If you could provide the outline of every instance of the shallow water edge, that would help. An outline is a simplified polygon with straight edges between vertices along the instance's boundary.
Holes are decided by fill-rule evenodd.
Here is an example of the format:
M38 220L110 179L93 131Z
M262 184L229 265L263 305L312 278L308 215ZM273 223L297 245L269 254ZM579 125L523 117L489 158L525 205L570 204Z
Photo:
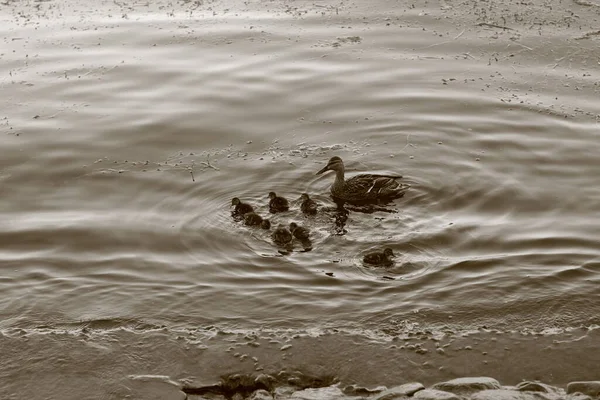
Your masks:
M250 376L299 373L303 376L338 382L343 386L355 384L368 387L391 386L404 382L417 381L427 385L461 376L494 376L504 384L515 385L524 380L539 380L550 384L563 386L572 381L597 379L597 361L588 355L596 352L600 329L580 329L559 333L504 333L482 329L463 333L418 331L378 338L340 332L318 333L313 332L227 333L212 329L172 330L165 328L140 329L122 328L105 330L91 329L52 330L41 328L36 332L21 330L4 330L0 338L0 347L3 352L3 392L20 398L46 399L52 396L64 399L117 399L131 393L130 376L149 375L168 376L170 380L183 382L190 387L201 387L216 384L224 377L239 374Z

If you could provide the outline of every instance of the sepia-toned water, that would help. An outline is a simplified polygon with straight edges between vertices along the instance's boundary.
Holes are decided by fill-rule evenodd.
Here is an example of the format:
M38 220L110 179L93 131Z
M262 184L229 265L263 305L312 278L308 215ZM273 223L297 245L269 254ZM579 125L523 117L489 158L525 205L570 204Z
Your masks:
M31 4L9 2L0 6L0 195L0 346L14 357L1 369L7 398L52 398L32 390L24 397L15 388L27 387L28 354L74 354L82 335L95 335L96 347L116 340L124 350L148 340L150 353L183 332L195 331L202 350L216 334L318 336L327 332L381 340L413 330L462 332L483 327L508 332L588 329L599 324L600 242L599 119L600 63L597 38L572 39L533 34L523 26L516 32L432 18L441 9L397 6L381 14L375 6L347 3L339 5L278 3L250 5L213 3L80 5L50 1ZM334 154L344 159L348 175L361 171L400 173L411 188L404 197L374 208L350 208L348 220L340 227L328 192L334 174L314 175ZM245 226L231 217L232 197L251 203L275 225L295 221L312 230L310 252L297 244L291 253L280 252L266 231ZM365 252L388 246L397 254L393 268L372 268L361 263ZM290 212L268 214L268 191L275 191L292 202ZM321 204L321 211L311 218L300 214L298 198L306 191ZM179 356L164 356L163 375L203 375L198 370L174 368ZM118 365L117 358L107 356L92 368ZM234 371L233 367L213 364L212 375ZM167 331L165 343L154 336ZM123 374L149 371L123 369ZM59 367L46 360L48 371Z

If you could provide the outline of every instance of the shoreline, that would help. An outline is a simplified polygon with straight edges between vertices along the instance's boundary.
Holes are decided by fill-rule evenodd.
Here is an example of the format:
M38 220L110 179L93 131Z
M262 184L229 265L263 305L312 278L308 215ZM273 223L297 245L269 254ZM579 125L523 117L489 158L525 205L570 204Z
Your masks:
M523 381L515 386L505 386L492 377L464 377L436 383L427 387L419 382L410 382L389 387L379 386L371 388L357 385L350 385L343 387L332 378L316 378L297 373L281 373L275 376L265 374L253 375L233 375L225 377L217 384L196 387L183 383L173 381L163 376L131 376L131 380L141 385L148 384L150 388L147 393L156 396L158 391L161 399L170 400L220 400L224 399L277 400L295 399L302 400L385 400L404 399L437 400L590 400L600 397L600 381L577 381L569 382L564 389L538 381Z
M160 399L179 398L184 386L189 393L189 399L210 398L193 396L201 392L220 399L224 388L240 380L244 382L243 394L250 396L254 389L265 389L249 385L260 376L275 377L273 389L295 382L298 390L338 384L335 393L354 384L357 388L393 387L405 382L421 382L425 388L460 376L492 376L504 385L517 385L523 381L538 381L565 389L570 382L598 380L597 363L594 356L600 336L600 329L579 329L559 334L521 334L478 331L438 335L425 331L405 333L384 341L362 336L339 333L331 333L313 336L296 332L267 333L251 332L237 334L214 331L209 335L199 329L171 330L163 326L154 330L121 328L107 330L87 329L36 332L14 329L1 331L0 344L8 373L4 390L31 399L39 399L54 395L60 398L123 398L128 395L146 399L156 390L170 393ZM68 376L69 385L58 384ZM36 360L24 365L23 360Z

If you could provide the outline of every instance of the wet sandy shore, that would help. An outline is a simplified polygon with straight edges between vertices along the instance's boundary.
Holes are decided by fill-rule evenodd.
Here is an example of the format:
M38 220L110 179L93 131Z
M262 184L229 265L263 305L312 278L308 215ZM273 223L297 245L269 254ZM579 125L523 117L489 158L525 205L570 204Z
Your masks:
M163 327L151 330L114 330L102 332L94 330L51 332L40 329L37 333L13 331L0 337L4 358L4 392L27 398L47 398L48 393L69 398L124 398L127 394L140 399L156 386L146 383L167 380L177 382L175 393L184 387L199 389L193 393L205 392L215 394L223 391L205 389L231 381L230 376L243 376L247 385L244 394L260 388L247 383L262 374L281 378L271 388L287 385L291 382L303 382L299 387L320 387L338 383L341 388L352 385L363 387L393 386L417 380L427 386L457 377L476 376L493 376L505 385L516 385L523 381L540 381L563 388L572 381L595 380L598 375L595 354L600 330L576 330L559 334L491 332L484 329L468 333L416 332L405 335L375 338L333 332L316 336L308 334L227 334L197 330L171 331ZM164 389L173 393L174 385L168 384Z

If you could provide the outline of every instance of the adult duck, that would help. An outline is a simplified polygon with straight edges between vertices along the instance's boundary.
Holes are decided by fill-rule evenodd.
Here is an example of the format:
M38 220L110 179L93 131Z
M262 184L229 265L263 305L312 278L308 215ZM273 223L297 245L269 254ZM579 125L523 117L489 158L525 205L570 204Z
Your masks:
M382 252L373 252L366 254L363 258L363 263L368 264L375 266L392 266L394 262L393 263L392 257L394 257L393 249L389 248L385 248Z
M354 176L346 181L344 175L345 171L344 164L340 157L335 156L330 159L325 167L315 174L318 175L330 170L336 171L336 176L334 182L331 188L331 195L336 199L352 203L371 202L383 199L391 199L401 197L410 186L396 181L403 177L399 175L390 175L362 174Z

